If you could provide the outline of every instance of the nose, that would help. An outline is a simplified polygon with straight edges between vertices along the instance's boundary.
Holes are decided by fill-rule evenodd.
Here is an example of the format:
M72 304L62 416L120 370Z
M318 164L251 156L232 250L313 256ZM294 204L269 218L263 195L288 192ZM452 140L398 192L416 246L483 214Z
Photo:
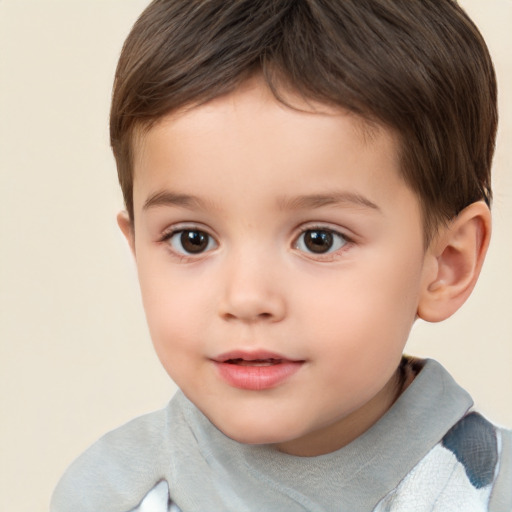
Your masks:
M279 322L286 316L286 304L283 280L276 276L275 268L270 271L269 262L262 257L254 255L250 258L244 258L239 254L236 260L227 263L223 283L223 291L219 306L219 314L224 320L251 323L264 321L269 322Z

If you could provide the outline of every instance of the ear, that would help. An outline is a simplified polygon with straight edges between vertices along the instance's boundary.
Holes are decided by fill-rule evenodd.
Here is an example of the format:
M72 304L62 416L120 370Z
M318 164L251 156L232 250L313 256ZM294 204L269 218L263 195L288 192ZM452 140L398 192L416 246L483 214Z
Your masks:
M134 233L133 224L127 212L123 210L117 216L117 223L123 234L127 240L131 250L135 257L135 237Z
M426 254L424 279L417 313L418 317L430 322L436 322L441 321L449 317L458 310L470 295L477 281L489 243L491 231L491 215L486 203L482 201L473 203L467 207L447 226L443 227L429 247Z

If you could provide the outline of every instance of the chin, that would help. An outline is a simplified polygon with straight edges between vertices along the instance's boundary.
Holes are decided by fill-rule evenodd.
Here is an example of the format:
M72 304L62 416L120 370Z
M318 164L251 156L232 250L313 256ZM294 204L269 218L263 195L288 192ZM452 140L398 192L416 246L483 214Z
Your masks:
M232 423L226 424L224 422L214 423L219 430L225 435L231 439L242 444L255 445L260 445L277 444L292 440L298 436L292 435L290 429L285 428L277 429L275 423L269 425L269 421L261 424L250 423L243 421L235 424Z

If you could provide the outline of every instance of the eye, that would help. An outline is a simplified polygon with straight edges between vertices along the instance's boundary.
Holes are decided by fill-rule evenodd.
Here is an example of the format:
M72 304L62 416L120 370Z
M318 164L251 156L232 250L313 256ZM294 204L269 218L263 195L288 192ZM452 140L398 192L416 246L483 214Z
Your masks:
M207 233L203 231L195 229L185 229L173 232L165 238L174 251L180 254L189 255L197 255L213 249L217 247L215 240Z
M335 231L328 229L314 229L308 229L302 232L298 238L295 246L295 248L304 252L315 254L325 254L337 251L349 242L343 235Z

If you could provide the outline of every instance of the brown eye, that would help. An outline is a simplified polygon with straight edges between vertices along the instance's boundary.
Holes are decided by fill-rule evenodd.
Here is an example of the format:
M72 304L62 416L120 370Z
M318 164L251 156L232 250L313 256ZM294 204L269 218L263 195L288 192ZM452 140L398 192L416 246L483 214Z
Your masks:
M207 248L208 244L208 236L206 233L199 231L183 231L180 237L180 241L183 248L186 252L193 253L198 253L202 252Z
M182 254L193 255L200 254L206 251L210 250L216 246L215 242L209 234L201 230L189 229L174 232L169 238L169 243L174 250L175 251Z
M315 254L324 254L335 251L343 247L348 241L341 234L331 230L323 229L309 229L311 230L306 230L300 235L296 245L296 248L302 251Z

